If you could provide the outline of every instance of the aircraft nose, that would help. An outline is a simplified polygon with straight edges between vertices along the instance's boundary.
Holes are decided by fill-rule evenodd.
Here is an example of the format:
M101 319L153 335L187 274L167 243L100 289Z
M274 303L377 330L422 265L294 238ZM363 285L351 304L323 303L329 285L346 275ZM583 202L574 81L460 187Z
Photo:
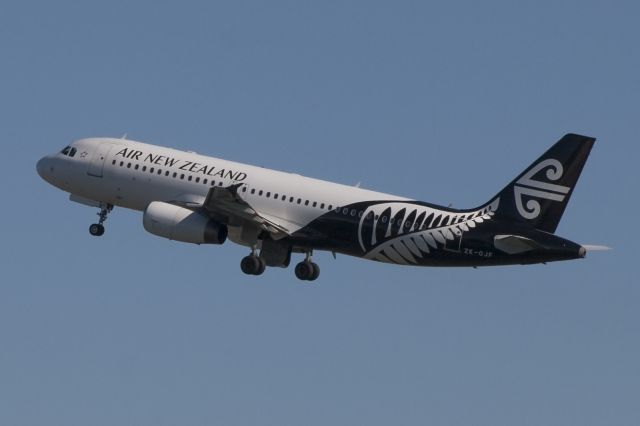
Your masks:
M36 167L37 172L42 179L47 180L47 174L49 170L50 162L50 161L47 157L43 157L37 162Z

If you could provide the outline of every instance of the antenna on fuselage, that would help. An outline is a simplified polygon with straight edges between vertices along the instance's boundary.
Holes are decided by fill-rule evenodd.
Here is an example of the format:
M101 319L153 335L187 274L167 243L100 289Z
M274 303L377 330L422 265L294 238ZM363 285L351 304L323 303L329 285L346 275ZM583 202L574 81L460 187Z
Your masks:
M126 133L124 133L121 138L121 139L125 140L123 139L127 139L128 134Z

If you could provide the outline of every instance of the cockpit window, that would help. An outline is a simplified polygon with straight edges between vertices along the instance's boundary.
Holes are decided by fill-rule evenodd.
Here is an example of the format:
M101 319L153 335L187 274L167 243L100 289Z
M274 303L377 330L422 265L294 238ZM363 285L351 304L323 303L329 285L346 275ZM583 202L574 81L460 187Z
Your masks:
M61 151L62 154L67 156L74 157L77 151L78 150L74 147L68 146Z

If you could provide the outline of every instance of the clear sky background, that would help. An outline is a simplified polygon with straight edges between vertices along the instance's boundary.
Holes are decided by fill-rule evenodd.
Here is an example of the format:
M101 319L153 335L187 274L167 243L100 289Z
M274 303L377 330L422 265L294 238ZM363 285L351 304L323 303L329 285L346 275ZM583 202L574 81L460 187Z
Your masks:
M640 292L638 285L640 66L640 9L636 2L551 1L547 2L289 1L177 2L3 1L0 7L1 244L0 249L0 425L584 425L640 425ZM406 268L321 253L314 256L323 269L319 281L307 285L296 280L292 269L270 269L259 278L242 275L238 264L248 250L230 243L221 247L189 246L146 234L139 213L117 208L109 218L105 237L94 239L86 230L98 211L68 201L68 196L38 178L35 161L80 137L122 136L316 177L459 207L483 203L567 131L599 138L557 233L580 243L611 245L614 251L590 254L585 260L537 266L476 269Z

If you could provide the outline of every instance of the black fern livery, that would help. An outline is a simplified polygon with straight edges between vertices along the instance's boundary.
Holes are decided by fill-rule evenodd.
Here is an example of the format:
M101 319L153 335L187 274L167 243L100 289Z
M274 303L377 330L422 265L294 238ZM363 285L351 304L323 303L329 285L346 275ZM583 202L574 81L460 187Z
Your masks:
M311 246L378 261L406 265L431 266L480 266L535 263L582 258L587 253L583 247L553 234L558 224L595 140L592 138L571 134L564 137L485 205L471 210L457 210L421 202L401 201L378 201L348 205L317 219L293 236L292 243L299 244L309 241Z
M123 139L93 138L77 141L56 154L45 157L37 163L38 174L50 183L70 193L72 201L100 208L99 222L90 226L90 233L96 237L105 234L104 222L115 205L143 212L143 226L149 233L172 240L197 244L223 244L228 240L247 247L252 251L240 261L241 270L246 274L261 275L267 267L288 267L294 254L303 253L305 259L295 265L295 275L302 280L317 280L321 269L312 259L313 251L324 250L380 262L413 266L477 266L526 264L582 258L587 248L554 235L596 139L568 133L496 195L478 207L465 210L454 209L382 193L158 146Z

